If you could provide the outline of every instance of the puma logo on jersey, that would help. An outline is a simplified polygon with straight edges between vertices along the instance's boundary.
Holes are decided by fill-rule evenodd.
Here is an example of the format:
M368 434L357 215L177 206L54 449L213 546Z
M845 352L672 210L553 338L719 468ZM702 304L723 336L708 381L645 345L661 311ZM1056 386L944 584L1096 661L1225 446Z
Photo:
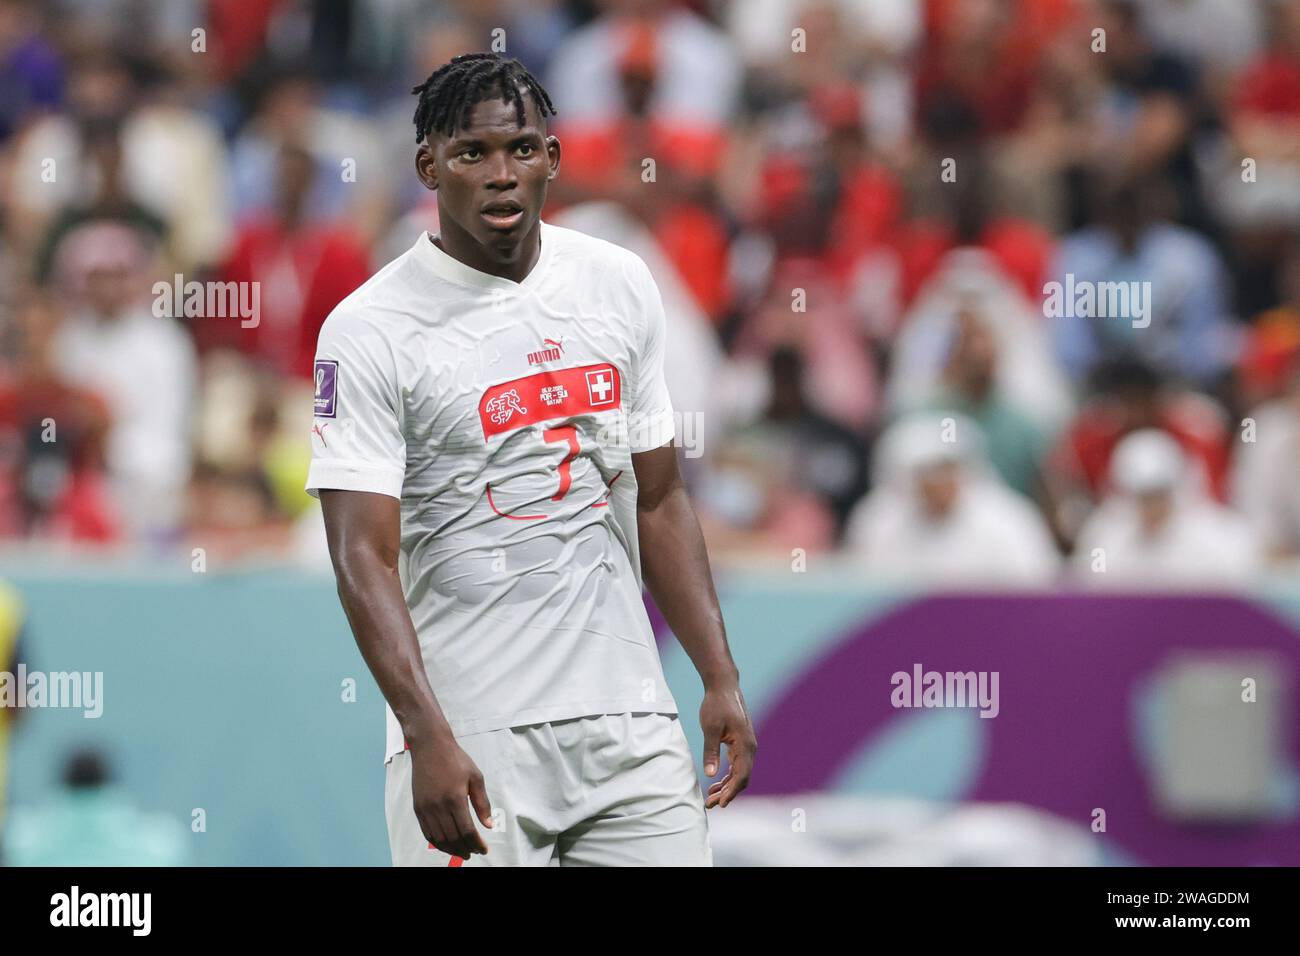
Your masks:
M509 422L515 413L526 414L528 409L521 406L519 396L516 389L511 389L487 401L485 410L493 423L499 425Z
M562 357L563 351L562 336L559 340L544 338L542 349L528 353L528 365L538 365L553 361L557 361Z

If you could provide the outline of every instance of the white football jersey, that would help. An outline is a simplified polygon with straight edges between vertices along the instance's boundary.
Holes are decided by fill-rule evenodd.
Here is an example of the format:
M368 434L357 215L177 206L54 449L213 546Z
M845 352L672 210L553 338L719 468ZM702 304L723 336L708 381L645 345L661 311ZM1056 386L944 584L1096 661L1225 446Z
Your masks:
M663 375L665 317L658 290L643 260L614 244L542 222L540 259L522 283L482 273L439 250L428 233L337 306L321 329L315 364L315 418L308 492L335 488L387 494L401 501L401 577L431 686L456 736L602 713L678 711L664 678L641 592L633 453L659 448L674 436L673 410ZM404 749L400 727L389 708L387 756Z

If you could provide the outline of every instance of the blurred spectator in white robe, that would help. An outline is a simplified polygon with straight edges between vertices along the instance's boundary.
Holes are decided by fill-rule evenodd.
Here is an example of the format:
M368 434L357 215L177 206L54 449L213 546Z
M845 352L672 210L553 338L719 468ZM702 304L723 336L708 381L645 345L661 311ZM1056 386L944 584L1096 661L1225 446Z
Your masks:
M874 488L850 516L846 537L846 553L861 562L874 581L882 578L925 586L1013 586L1050 584L1059 569L1060 559L1044 519L1031 501L1007 487L987 463L982 436L974 422L958 414L939 411L910 415L889 428L880 438L876 455Z
M1262 556L1258 536L1242 515L1210 499L1203 480L1175 439L1159 429L1142 429L1127 436L1118 446L1111 461L1109 494L1082 527L1073 560L1075 576L1086 586L1104 588L1195 587L1238 586L1246 582L1260 569Z

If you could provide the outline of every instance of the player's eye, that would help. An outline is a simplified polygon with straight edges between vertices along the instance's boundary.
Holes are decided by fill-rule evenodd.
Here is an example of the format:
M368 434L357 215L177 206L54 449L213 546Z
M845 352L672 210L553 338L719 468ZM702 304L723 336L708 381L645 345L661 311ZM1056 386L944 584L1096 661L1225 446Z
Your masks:
M481 157L481 152L479 149L470 147L461 151L460 158L472 161L476 160Z
M524 158L532 155L537 149L531 144L524 143L526 144L520 144L517 150Z

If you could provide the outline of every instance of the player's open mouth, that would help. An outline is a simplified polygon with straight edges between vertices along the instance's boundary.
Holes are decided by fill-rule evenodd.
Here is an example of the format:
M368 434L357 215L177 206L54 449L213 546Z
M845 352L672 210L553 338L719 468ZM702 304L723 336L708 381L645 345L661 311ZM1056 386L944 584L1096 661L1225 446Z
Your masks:
M481 216L494 228L504 230L512 229L522 221L524 214L523 208L519 203L512 201L503 201L489 204L481 208Z

